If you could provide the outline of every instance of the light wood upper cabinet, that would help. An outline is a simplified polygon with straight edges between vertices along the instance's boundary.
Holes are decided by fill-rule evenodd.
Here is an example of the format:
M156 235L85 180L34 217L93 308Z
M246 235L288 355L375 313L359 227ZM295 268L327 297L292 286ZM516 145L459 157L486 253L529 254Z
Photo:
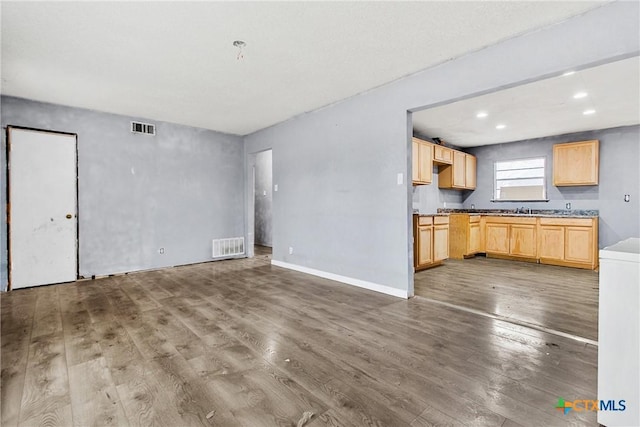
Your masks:
M476 189L476 157L472 155L465 153L465 188L470 189Z
M476 185L476 158L469 154L457 150L453 150L453 163L449 165L440 166L438 174L438 184L439 188L454 189L475 189Z
M453 154L453 167L451 168L452 172L452 181L451 186L457 188L462 188L466 187L465 173L466 171L466 158L465 153L456 150Z
M420 185L429 184L432 182L433 160L433 145L417 138L412 138L412 179L413 185Z
M598 185L599 179L599 140L591 140L578 142L559 144L553 145L553 181L555 186L569 186Z
M441 145L434 145L434 149L433 164L453 164L453 154L454 150L448 148Z

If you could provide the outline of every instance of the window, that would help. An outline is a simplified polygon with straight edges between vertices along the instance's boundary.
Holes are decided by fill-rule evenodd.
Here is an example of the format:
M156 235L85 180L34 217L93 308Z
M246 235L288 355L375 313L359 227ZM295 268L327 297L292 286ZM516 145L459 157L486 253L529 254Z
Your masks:
M545 175L545 157L537 158L521 159L505 161L499 161L494 163L494 201L539 201L546 200Z

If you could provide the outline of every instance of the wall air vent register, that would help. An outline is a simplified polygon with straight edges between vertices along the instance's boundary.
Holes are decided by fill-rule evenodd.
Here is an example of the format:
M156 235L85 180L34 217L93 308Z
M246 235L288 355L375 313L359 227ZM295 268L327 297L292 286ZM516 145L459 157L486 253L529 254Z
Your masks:
M132 121L131 124L131 132L133 133L137 133L155 136L155 125L146 123Z

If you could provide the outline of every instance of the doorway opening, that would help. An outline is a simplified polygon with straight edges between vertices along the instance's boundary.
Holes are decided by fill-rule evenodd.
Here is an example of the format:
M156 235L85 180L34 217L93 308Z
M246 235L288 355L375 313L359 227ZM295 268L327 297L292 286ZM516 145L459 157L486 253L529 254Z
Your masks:
M253 174L254 178L253 183L253 216L254 256L271 256L273 244L272 238L273 232L272 218L273 194L272 150L270 149L255 154L255 162L253 168Z

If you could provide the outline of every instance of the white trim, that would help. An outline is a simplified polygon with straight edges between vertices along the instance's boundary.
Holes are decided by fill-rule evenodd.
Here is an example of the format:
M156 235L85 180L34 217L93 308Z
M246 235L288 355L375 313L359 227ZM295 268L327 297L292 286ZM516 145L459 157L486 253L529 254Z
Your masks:
M362 280L339 275L302 266L297 265L275 260L271 260L271 264L278 267L289 269L312 275L347 284L370 290L397 297L405 299L409 298L406 290L399 289Z

